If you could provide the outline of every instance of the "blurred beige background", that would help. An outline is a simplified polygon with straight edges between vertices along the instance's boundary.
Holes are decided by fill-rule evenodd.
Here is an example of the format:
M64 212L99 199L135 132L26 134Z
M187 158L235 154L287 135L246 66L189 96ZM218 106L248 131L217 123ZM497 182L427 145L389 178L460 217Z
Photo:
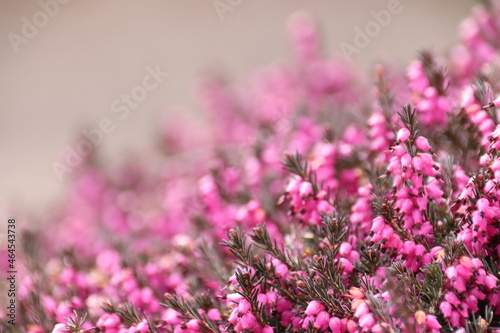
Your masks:
M208 68L220 69L231 79L240 79L253 69L289 57L290 51L284 31L287 17L299 9L305 9L316 16L322 28L326 50L337 53L341 42L353 43L355 27L363 28L372 18L370 11L386 9L389 1L375 0L367 1L239 0L216 0L231 7L221 20L211 0L114 0L64 0L54 15L45 22L40 4L51 0L0 0L0 184L0 211L13 205L19 209L34 212L55 201L64 194L65 183L58 180L50 164L83 127L96 127L101 119L109 115L112 102L142 82L148 66L153 68L157 65L169 74L123 122L117 123L115 131L107 136L99 147L104 160L111 161L136 151L150 148L158 132L159 118L174 119L181 111L170 111L172 106L184 106L193 112L199 112L193 98L193 83L198 73ZM402 13L392 16L390 24L363 49L356 60L367 73L374 62L388 55L404 67L420 49L426 47L444 50L455 41L458 24L468 13L474 2L447 0L435 1L401 0ZM35 19L41 26L35 34L18 45L17 53L11 42L13 33L21 37L26 20L32 23Z

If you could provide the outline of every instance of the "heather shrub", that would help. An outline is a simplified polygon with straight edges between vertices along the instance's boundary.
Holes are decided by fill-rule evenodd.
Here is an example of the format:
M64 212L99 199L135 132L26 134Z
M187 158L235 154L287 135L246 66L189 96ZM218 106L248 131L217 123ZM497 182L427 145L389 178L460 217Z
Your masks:
M487 332L500 324L500 132L498 109L500 103L500 4L493 2L476 8L460 27L459 41L446 57L423 50L404 72L383 64L375 67L371 84L341 58L324 55L314 21L304 14L292 17L288 32L294 52L291 61L260 70L241 85L228 85L218 76L202 80L198 96L211 120L207 125L164 125L162 140L163 161L137 160L107 169L89 159L74 180L69 195L38 232L25 231L22 236L22 282L19 287L18 324L3 327L14 332L101 332L106 333L159 332Z

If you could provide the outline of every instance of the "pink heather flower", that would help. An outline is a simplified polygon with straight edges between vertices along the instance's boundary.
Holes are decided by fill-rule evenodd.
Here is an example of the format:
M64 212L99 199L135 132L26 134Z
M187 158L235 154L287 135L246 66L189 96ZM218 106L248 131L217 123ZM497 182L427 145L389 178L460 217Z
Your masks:
M379 324L375 324L371 329L371 332L378 333L383 333L385 331L383 327Z
M149 325L147 324L148 323L143 321L139 323L136 328L137 332L144 333L148 332L149 330Z
M235 324L238 322L239 317L239 313L237 308L234 308L232 312L231 313L228 318L228 322L234 325Z
M401 128L398 132L396 137L399 142L403 142L407 141L411 134L409 130L406 128Z
M491 274L489 274L485 276L484 280L484 284L486 287L487 288L491 290L497 286L498 278Z
M354 266L348 259L344 258L340 258L339 261L340 263L343 267L344 268L344 272L349 273L353 272Z
M427 152L431 150L431 147L427 139L421 136L420 136L416 138L415 143L418 149L422 150L426 152Z
M182 321L180 318L181 314L178 312L170 308L168 308L165 313L165 321L169 324L171 324L176 325L181 323Z
M238 305L238 311L243 314L245 314L249 312L251 308L251 304L248 300L244 299L241 299Z
M329 325L330 315L325 311L321 311L316 317L316 319L313 326L318 329L323 330Z
M345 256L349 255L351 253L352 249L352 245L346 242L342 243L339 249L339 254Z
M299 192L302 197L306 197L307 196L312 195L313 191L312 184L309 182L303 182L301 185Z
M359 320L359 324L362 328L366 330L370 330L375 324L376 323L375 319L371 313L367 313L367 314L362 315Z
M456 293L451 292L447 292L445 295L445 300L449 303L455 306L457 306L461 304L461 302L460 302L455 294Z
M283 312L291 308L292 304L292 303L284 298L280 298L277 302L276 309L278 312Z
M288 267L284 264L280 264L276 266L275 271L278 276L286 276L288 273Z
M440 330L442 327L439 323L435 315L431 315L427 314L425 318L425 321L426 329L431 331L435 330L436 331Z
M281 312L281 322L284 326L288 326L291 322L294 316L293 312L289 311L283 311L285 312Z
M215 309L210 309L207 313L207 317L211 320L215 321L219 321L223 319L221 319L221 315L219 311L220 310L213 308Z
M452 308L451 304L445 301L443 302L441 302L440 307L439 307L445 317L450 318L452 313Z
M370 309L368 305L364 302L357 307L354 315L359 318L365 315L370 313Z
M353 333L357 331L357 325L355 321L353 320L348 320L346 326L347 326L347 330L349 333Z
M267 303L272 304L276 304L277 300L277 293L274 291L269 291L264 295L266 295L267 301Z
M292 319L292 326L295 328L300 328L301 326L302 318L298 316L294 316Z
M373 221L373 222L371 230L372 232L377 233L383 230L385 223L382 217L376 217Z
M259 304L260 305L265 305L267 302L267 298L266 294L259 293L257 296L257 301Z
M308 316L316 315L320 312L324 310L326 308L319 302L314 300L310 302L309 303L305 311L305 314Z
M413 89L419 92L423 93L425 90L429 85L429 83L424 71L422 63L419 61L414 61L409 66L407 71L407 75L410 80Z
M452 311L451 315L450 322L453 327L456 327L460 325L462 320L461 319L460 314L456 311Z
M302 320L302 324L301 326L304 330L308 328L309 326L313 324L315 320L315 316L307 316Z
M412 162L412 158L410 154L406 153L401 158L401 163L402 167L404 167L408 168L411 164Z
M199 324L199 320L195 319L190 319L186 324L187 328L188 328L196 332L200 331Z
M453 266L451 266L447 268L445 272L448 279L453 280L457 278L458 274L457 269Z
M457 277L456 279L452 280L452 285L459 293L464 292L466 291L465 280L461 277Z
M331 317L330 321L329 322L329 327L333 333L337 333L344 332L346 329L345 325L346 324L342 325L343 323L340 318L335 317Z

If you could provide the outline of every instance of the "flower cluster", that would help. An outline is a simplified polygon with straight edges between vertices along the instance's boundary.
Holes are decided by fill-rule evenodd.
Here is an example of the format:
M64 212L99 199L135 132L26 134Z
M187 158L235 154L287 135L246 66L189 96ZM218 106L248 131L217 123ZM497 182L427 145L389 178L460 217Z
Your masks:
M199 88L200 101L213 121L202 126L164 125L159 160L136 159L111 168L102 168L90 157L74 180L67 198L38 230L25 231L20 239L23 247L17 326L13 327L3 320L0 327L10 332L188 333L355 332L488 332L500 326L500 129L498 110L500 103L500 3L478 6L461 27L460 40L448 57L439 57L426 50L402 73L381 64L375 70L373 95L364 93L370 90L342 60L322 54L319 35L312 19L303 13L292 17L288 31L295 52L292 61L258 71L246 84L232 86L215 77L204 79Z

